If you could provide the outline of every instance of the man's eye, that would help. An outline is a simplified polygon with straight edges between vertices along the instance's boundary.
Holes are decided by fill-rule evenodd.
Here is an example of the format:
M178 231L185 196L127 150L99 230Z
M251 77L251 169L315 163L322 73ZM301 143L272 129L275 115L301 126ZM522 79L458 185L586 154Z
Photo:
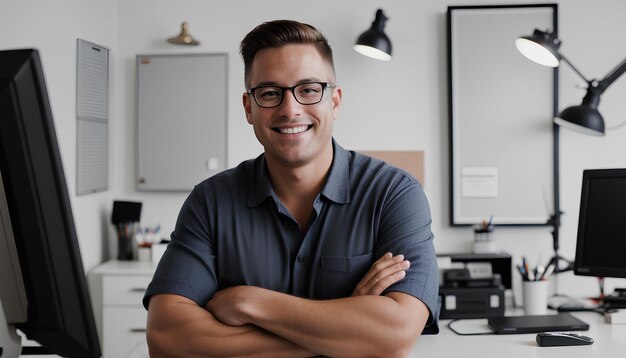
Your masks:
M267 99L268 99L280 96L280 92L278 90L274 89L265 89L257 91L257 95L262 98Z
M320 91L321 90L319 86L306 86L299 89L299 93L305 95L311 95L318 94Z

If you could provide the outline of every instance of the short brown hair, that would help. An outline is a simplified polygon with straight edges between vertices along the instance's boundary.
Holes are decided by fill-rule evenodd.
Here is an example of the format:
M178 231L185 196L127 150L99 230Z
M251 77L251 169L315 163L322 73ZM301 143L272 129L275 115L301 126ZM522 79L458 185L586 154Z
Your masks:
M330 64L334 74L334 67L332 50L323 34L313 26L303 23L291 20L274 20L259 25L249 32L240 43L240 52L244 62L244 78L246 87L249 87L249 73L255 56L257 52L263 49L281 47L288 44L311 44L315 46L324 60Z

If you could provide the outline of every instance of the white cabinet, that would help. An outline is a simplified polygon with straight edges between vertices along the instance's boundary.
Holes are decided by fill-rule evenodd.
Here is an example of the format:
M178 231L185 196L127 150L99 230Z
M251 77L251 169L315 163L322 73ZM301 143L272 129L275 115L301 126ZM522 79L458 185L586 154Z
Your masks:
M127 261L118 261L114 260L102 264L92 270L89 274L89 282L92 302L104 358L113 358L126 357L138 346L146 344L146 329L147 311L143 308L142 301L143 296L152 277L156 266L149 262Z

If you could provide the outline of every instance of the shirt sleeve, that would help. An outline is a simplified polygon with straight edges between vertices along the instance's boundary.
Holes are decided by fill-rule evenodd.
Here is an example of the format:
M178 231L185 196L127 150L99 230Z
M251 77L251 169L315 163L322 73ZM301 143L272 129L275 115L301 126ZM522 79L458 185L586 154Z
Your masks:
M431 216L428 202L420 183L407 175L390 191L381 216L379 236L375 251L375 257L379 257L387 252L404 255L405 259L410 261L410 267L406 272L405 278L389 287L383 294L393 291L407 293L421 300L430 309L430 314L425 331L437 332L437 321L439 312L438 301L439 279L438 269L433 242L433 234L431 230Z
M152 280L148 287L143 300L144 308L148 308L150 299L153 295L165 293L181 295L195 301L199 306L204 306L207 302L218 289L218 284L216 272L216 260L214 252L214 243L210 235L210 225L206 203L198 187L196 187L185 201L180 211L174 231L171 236L171 241L168 246L158 265Z

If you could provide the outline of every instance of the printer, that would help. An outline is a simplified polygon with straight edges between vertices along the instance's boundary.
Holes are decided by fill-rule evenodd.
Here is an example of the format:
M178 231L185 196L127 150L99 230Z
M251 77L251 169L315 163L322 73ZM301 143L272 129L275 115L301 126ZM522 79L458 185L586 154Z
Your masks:
M454 265L440 265L440 284L439 293L442 304L440 314L440 319L477 318L484 318L500 316L504 316L505 304L505 289L510 288L511 272L511 255L485 255L463 254L461 255L438 255L448 257L448 261Z

